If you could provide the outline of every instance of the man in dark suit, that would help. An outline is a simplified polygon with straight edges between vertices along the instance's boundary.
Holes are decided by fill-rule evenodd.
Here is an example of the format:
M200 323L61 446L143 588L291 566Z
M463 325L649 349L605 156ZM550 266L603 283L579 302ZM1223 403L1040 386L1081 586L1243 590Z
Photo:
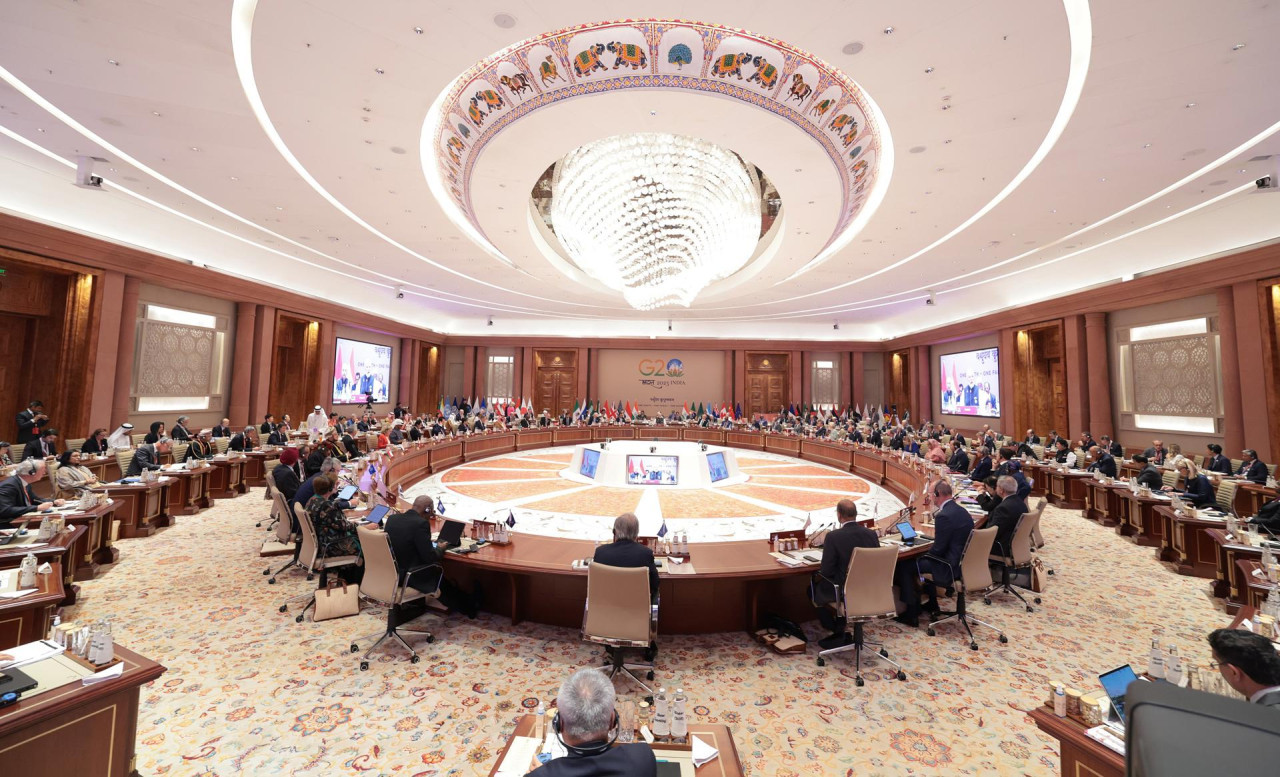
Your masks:
M1124 449L1122 445L1117 441L1112 440L1109 436L1103 435L1100 441L1100 447L1105 451L1114 457L1123 457Z
M32 400L26 409L18 413L16 418L18 429L16 443L25 444L40 437L40 430L48 425L48 417L44 413L43 403L39 400Z
M13 475L0 482L0 525L9 526L17 519L30 512L49 509L62 504L62 500L50 501L43 501L35 495L29 484L38 481L45 476L46 464L41 458L17 463Z
M565 757L554 759L530 773L527 777L657 777L657 764L654 751L644 742L611 745L618 719L615 708L616 694L612 680L597 669L587 668L576 671L560 686L556 702L557 713L552 725L554 732L550 735L558 738L568 751Z
M1204 465L1203 469L1209 471L1230 475L1232 473L1230 460L1222 454L1222 448L1220 445L1211 443L1207 447L1209 455Z
M929 552L917 562L921 576L929 575L933 583L924 585L928 599L926 607L932 614L938 611L936 587L949 587L954 580L954 570L958 570L963 552L974 527L974 521L967 511L954 501L952 487L948 481L942 479L933 488L934 502L939 505L935 514L934 543Z
M1108 477L1113 478L1117 477L1117 466L1114 457L1108 452L1098 445L1094 445L1088 450L1093 461L1088 468L1088 472L1099 472Z
M1035 433L1033 429L1028 429L1023 442L1029 445L1039 445L1042 439L1037 435Z
M178 417L175 424L170 430L170 436L173 441L178 442L189 442L192 437L190 430L186 426L189 420L189 416L183 415Z
M247 426L243 431L232 436L228 446L229 450L241 452L250 451L254 449L254 444L252 435L254 430L252 426Z
M997 482L996 492L1001 498L999 503L991 513L989 523L999 528L994 542L993 553L1007 556L1011 551L1011 542L1019 520L1028 510L1025 500L1017 495L1018 485L1012 476L1003 476Z
M998 464L993 474L999 477L1010 474L1010 465L1015 455L1015 449L1007 446L1000 448L998 454Z
M137 477L145 470L157 470L161 469L160 456L171 451L171 443L168 437L160 437L156 443L145 443L136 449L125 474L126 477Z
M971 480L977 482L984 481L993 471L989 447L983 446L978 453L978 458L969 474Z
M211 436L214 438L224 437L229 438L233 435L230 425L230 420L227 418L223 418L220 424L213 426Z
M261 425L259 430L262 435L270 435L272 431L274 431L277 425L274 420L274 414L268 413L264 416L264 421ZM229 429L227 436L231 436ZM223 423L227 423L226 418Z
M435 516L433 497L421 494L415 499L411 510L389 516L384 520L383 527L389 539L398 570L403 574L420 567L440 563L447 548L432 541L430 520ZM461 612L471 619L476 617L479 605L478 596L468 596L453 582L443 578L443 570L439 565L414 572L406 581L410 587L428 594L434 593L439 586L441 602L454 611Z
M1134 454L1133 461L1142 467L1139 473L1136 477L1136 481L1140 486L1144 486L1154 491L1160 491L1163 485L1163 479L1161 471L1154 465L1149 463L1148 458L1143 454Z
M1253 483L1265 485L1269 474L1267 466L1257 458L1256 450L1245 448L1242 452L1242 464L1236 474Z
M54 429L44 429L38 438L28 442L24 448L21 459L44 459L58 454L57 445L58 431Z
M1221 674L1228 684L1252 703L1280 710L1280 656L1266 636L1241 629L1217 629L1210 633L1207 638L1215 661Z
M832 634L818 642L823 649L829 649L848 644L852 639L846 629L844 618L837 618L828 605L837 601L836 588L844 586L855 548L879 548L879 541L875 531L860 525L856 521L858 513L856 505L852 500L845 499L838 502L836 510L839 527L827 533L822 546L822 557L819 570L811 580L811 599L817 609L819 620Z
M952 449L952 453L947 463L948 469L953 472L968 473L970 462L969 457L962 444L956 440L952 440L951 445Z
M636 541L639 533L639 522L634 513L625 513L616 518L613 527L614 542L596 548L592 561L609 566L627 568L648 567L651 597L657 593L659 578L652 549Z
M1159 466L1164 464L1167 453L1161 440L1153 440L1153 445L1145 450L1142 454L1147 457L1150 462Z

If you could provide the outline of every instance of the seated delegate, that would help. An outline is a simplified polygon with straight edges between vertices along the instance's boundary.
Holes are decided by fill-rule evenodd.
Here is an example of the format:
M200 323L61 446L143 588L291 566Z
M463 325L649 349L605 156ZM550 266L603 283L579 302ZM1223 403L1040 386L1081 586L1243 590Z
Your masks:
M107 430L104 428L97 428L92 433L82 444L80 452L87 455L98 456L107 454L110 448L107 438Z
M305 508L315 531L320 557L360 556L356 525L347 519L338 501L332 498L337 479L329 475L317 475L312 484L314 493ZM359 583L364 569L358 564L338 568L338 572L348 583Z
M1242 464L1235 474L1255 484L1265 485L1269 474L1268 467L1257 458L1256 450L1245 448L1242 452Z
M383 528L389 539L397 566L401 574L422 566L440 563L447 548L438 546L432 539L430 521L435 516L434 501L430 495L420 495L415 500L410 510L388 516L384 519ZM443 577L443 569L439 566L414 572L407 581L410 587L428 594L440 590L440 603L473 619L477 616L480 600L478 586L475 593L469 595L453 582Z
M974 519L954 500L951 484L944 479L934 484L933 491L934 503L939 505L934 516L934 542L928 553L916 562L919 574L928 600L925 608L933 615L939 611L937 600L937 587L950 587L953 582L969 537L974 528ZM909 589L904 589L901 594L906 599L906 609L898 620L908 625L915 625L921 608L917 597L911 594Z
M1212 485L1206 476L1200 473L1193 462L1184 458L1179 461L1176 468L1183 480L1183 491L1178 494L1182 499L1189 502L1197 508L1213 506L1216 500L1216 496ZM1166 486L1162 489L1169 492L1177 491L1172 486Z
M810 596L822 624L831 634L818 642L823 649L831 649L852 643L852 636L848 633L846 619L836 616L828 605L838 601L837 590L845 585L850 564L856 547L879 548L879 541L875 531L860 525L856 521L858 513L856 505L852 500L844 499L837 503L836 510L839 526L826 534L822 544L822 555L819 570L811 579Z
M1217 629L1209 634L1207 638L1220 673L1229 685L1252 703L1280 710L1280 655L1265 636L1240 629Z
M55 482L56 492L68 498L79 498L88 493L91 487L97 485L99 479L88 469L80 465L81 455L78 451L65 451L57 457L59 466L55 474Z
M303 475L299 461L297 448L284 448L280 454L278 463L272 470L273 479L276 489L284 496L287 503L293 502L297 491L301 484Z
M166 437L161 437L154 443L145 443L137 448L124 475L128 477L137 477L145 470L158 470L163 466L160 462L160 456L171 451L171 441Z
M1144 454L1135 454L1132 460L1142 468L1136 478L1137 484L1153 490L1162 490L1163 482L1162 474L1158 467L1151 463Z
M8 525L30 512L47 510L64 502L60 499L51 501L40 500L29 485L42 479L46 472L46 462L42 459L33 459L17 463L13 475L0 481L0 525Z
M659 578L653 551L638 541L639 523L634 513L624 513L616 518L613 527L613 542L596 548L592 561L610 566L626 568L647 567L649 571L650 592L652 597L657 593Z
M618 726L615 691L612 680L596 668L579 669L563 682L557 695L556 714L552 724L553 733L567 749L567 756L553 760L529 773L527 777L657 777L657 763L653 750L644 743L613 744Z

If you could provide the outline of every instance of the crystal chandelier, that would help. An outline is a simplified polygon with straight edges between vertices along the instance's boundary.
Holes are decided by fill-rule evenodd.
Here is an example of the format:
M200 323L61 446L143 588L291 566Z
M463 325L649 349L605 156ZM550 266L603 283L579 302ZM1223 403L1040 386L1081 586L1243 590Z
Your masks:
M761 189L754 170L731 151L698 139L662 133L641 133L602 139L575 149L556 166L550 212L555 233L576 264L591 277L622 294L628 305L643 310L678 304L687 307L704 287L741 269L752 256L761 234Z

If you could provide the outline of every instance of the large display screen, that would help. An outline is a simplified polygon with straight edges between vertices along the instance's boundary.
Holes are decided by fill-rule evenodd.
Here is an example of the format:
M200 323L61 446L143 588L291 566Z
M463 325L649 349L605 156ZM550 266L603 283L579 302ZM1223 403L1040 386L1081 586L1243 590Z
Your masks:
M974 416L997 417L1001 416L998 347L979 350L942 355L940 382L941 412L945 414Z
M634 485L675 485L678 481L678 456L641 455L627 455L627 483Z
M596 475L600 455L598 451L591 449L583 449L583 453L580 468L580 473L582 476L594 479Z
M347 404L388 403L392 353L392 347L341 338L337 338L336 342L332 400L333 404Z
M720 452L708 454L706 458L709 470L710 478L711 482L717 482L728 478L729 474L725 461L724 453Z

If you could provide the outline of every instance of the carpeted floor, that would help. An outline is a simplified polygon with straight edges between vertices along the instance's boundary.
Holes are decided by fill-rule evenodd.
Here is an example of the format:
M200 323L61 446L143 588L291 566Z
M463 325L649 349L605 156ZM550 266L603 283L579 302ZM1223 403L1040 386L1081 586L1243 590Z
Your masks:
M120 542L121 562L83 586L83 602L68 615L79 622L111 618L118 642L168 666L167 674L142 692L137 769L144 775L332 774L487 775L515 716L553 695L558 683L575 668L594 663L597 651L579 642L576 630L510 623L505 618L423 619L438 637L415 666L395 647L362 673L348 647L353 638L381 630L380 610L316 625L276 611L283 598L306 590L301 574L287 574L268 586L257 550L265 532L253 526L268 510L259 488L147 538ZM1153 553L1073 514L1048 508L1043 518L1044 557L1057 571L1042 607L1030 615L1010 600L975 606L976 614L1003 626L1011 644L980 634L981 650L973 653L950 626L933 638L891 623L869 627L911 674L905 684L873 669L864 688L855 688L850 665L837 659L818 669L813 656L776 657L740 633L662 639L658 674L668 687L685 687L697 720L730 724L748 775L773 776L1058 774L1057 743L1040 735L1022 711L1040 703L1051 677L1092 689L1096 673L1129 661L1141 670L1153 631L1193 660L1208 660L1203 634L1229 620L1213 603L1205 580L1181 577L1156 561Z

